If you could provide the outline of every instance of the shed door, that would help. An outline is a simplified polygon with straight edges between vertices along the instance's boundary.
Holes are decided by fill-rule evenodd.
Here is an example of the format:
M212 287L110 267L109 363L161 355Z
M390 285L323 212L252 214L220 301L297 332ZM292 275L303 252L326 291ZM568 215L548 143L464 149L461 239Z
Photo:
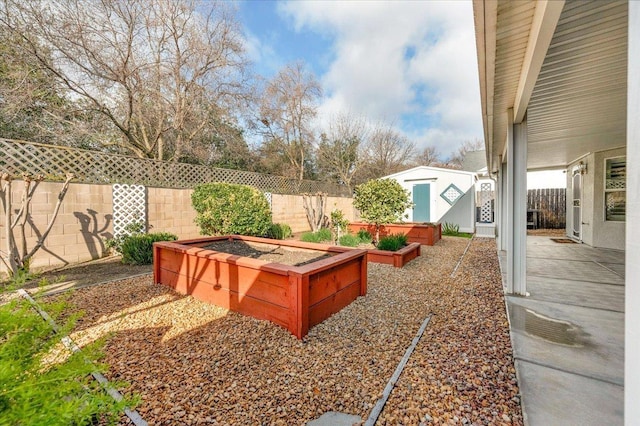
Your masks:
M430 184L418 184L413 186L413 202L415 205L413 209L413 222L430 222Z

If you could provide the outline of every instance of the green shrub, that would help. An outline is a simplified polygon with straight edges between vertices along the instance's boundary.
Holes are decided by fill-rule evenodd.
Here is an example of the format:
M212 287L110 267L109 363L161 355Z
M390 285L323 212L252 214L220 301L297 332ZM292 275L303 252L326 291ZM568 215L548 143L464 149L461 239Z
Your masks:
M96 424L95 419L101 418L105 424L117 421L119 413L123 411L125 406L133 408L135 402L131 399L116 403L89 374L94 370L105 372L106 366L87 363L87 359L94 361L100 357L99 343L83 347L82 352L75 353L62 362L48 363L43 360L60 341L62 336L70 331L77 316L69 318L61 328L59 334L54 333L52 328L31 306L26 300L20 298L0 306L0 380L0 425L83 425ZM54 318L58 317L64 307L63 303L39 303L42 308Z
M376 230L376 240L379 240L379 229L381 225L401 221L406 210L415 205L409 200L409 192L402 187L399 182L393 179L374 179L357 186L354 191L354 195L353 206L360 211L362 219L366 222L374 225Z
M442 235L450 236L454 236L468 238L470 238L474 235L470 233L460 232L459 229L459 224L445 223L442 226Z
M331 230L326 228L322 228L316 232L306 232L301 235L300 240L306 242L319 243L324 242L328 242L332 241L332 237Z
M331 229L334 234L334 240L338 240L341 236L348 233L348 228L349 222L344 216L343 212L339 209L335 209L330 213L331 221Z
M177 240L177 236L169 233L152 233L148 234L140 234L128 236L122 245L122 262L126 264L142 265L153 263L153 243L163 241L173 241Z
M407 236L403 234L392 234L385 237L381 238L377 245L377 249L382 250L392 251L396 251L403 247L407 245Z
M192 204L197 213L195 221L200 228L201 235L228 235L233 234L259 236L267 233L272 222L270 206L263 193L256 189L246 185L219 183L209 183L196 186L192 195Z
M285 224L274 223L270 225L266 235L269 238L281 240L288 238L292 235L292 231L289 225Z
M332 241L332 237L331 230L327 228L320 228L316 233L318 236L320 241L327 242L328 242Z
M320 238L319 237L316 233L310 232L305 232L300 236L300 240L304 242L318 243L320 242Z
M455 235L459 234L459 225L446 222L442 225L442 234L451 236L451 235L455 236Z
M122 255L122 246L126 238L131 235L139 235L145 233L145 223L142 221L136 221L126 225L124 228L124 232L120 234L113 238L106 240L106 250L113 250L118 253Z
M370 233L366 230L364 229L360 229L357 234L357 236L362 243L367 244L371 243L372 241L372 237Z
M358 236L350 234L344 234L346 235L342 235L339 239L339 243L341 246L352 247L357 247L360 243L361 241Z

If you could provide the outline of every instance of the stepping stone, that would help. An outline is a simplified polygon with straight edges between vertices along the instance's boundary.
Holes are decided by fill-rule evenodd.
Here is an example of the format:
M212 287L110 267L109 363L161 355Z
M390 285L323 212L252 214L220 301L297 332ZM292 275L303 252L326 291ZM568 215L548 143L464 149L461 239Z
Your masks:
M337 412L331 411L323 414L317 419L308 422L305 426L352 426L356 424L360 424L362 420L360 416Z

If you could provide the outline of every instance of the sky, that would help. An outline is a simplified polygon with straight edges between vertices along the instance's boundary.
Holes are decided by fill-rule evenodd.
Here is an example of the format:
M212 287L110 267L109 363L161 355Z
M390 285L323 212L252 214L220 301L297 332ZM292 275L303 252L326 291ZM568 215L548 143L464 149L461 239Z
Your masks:
M324 92L319 107L319 122L324 123L337 113L343 112L366 117L374 122L382 120L393 125L421 148L433 145L444 160L464 142L483 138L472 6L470 0L453 1L276 1L241 0L237 2L238 16L245 35L247 53L257 73L267 78L271 77L287 64L302 60L321 83Z

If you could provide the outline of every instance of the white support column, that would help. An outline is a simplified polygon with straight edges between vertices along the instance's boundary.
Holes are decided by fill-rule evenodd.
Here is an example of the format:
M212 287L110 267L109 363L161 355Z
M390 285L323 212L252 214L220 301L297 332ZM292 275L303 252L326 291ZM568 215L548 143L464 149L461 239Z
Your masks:
M509 197L507 185L508 178L507 175L507 164L500 162L500 196L501 200L500 207L500 233L499 250L506 251L508 245L507 238L509 226L509 215L507 210Z
M527 133L526 119L521 123L513 125L513 110L509 109L509 129L507 133L507 190L508 196L507 214L509 222L507 232L507 293L526 296L526 214L526 189Z
M637 279L640 275L640 241L638 237L640 233L640 124L637 119L640 115L640 82L637 77L640 72L640 3L629 1L628 38L627 116L627 151L626 224L625 319L625 403L624 416L626 425L637 424L640 414L640 364L636 361L640 350L640 283Z

